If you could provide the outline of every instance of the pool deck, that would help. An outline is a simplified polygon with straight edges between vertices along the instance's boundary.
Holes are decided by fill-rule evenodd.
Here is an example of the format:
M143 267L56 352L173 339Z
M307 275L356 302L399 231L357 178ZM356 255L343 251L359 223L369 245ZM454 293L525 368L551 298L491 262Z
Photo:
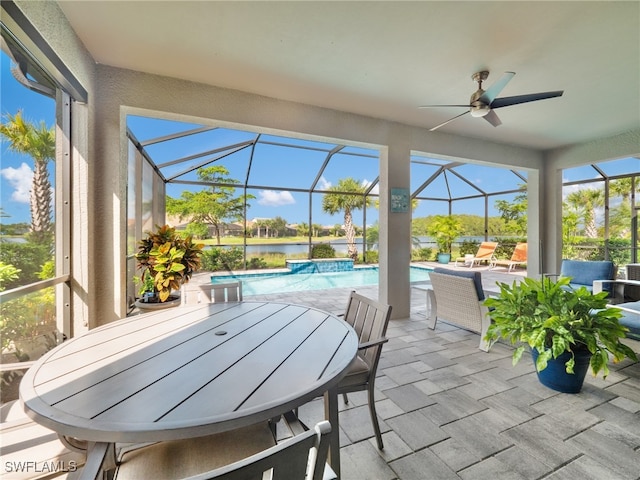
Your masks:
M640 364L628 360L610 365L611 373L605 380L588 375L581 393L575 395L559 393L540 385L529 357L512 367L512 346L497 342L488 354L478 349L478 335L439 321L434 331L426 327L424 293L412 288L410 317L391 321L387 334L390 341L384 346L376 382L376 402L385 444L385 451L377 450L364 393L349 394L349 406L340 401L340 421L342 480L439 480L456 479L473 480L574 479L589 480L640 479ZM343 313L351 288L245 297L305 304L335 313ZM489 270L481 266L484 289L495 289L495 281L511 282L526 275L521 269L509 274L503 269ZM323 403L319 399L302 408L300 414L308 425L323 419ZM377 286L354 288L366 296L377 298Z

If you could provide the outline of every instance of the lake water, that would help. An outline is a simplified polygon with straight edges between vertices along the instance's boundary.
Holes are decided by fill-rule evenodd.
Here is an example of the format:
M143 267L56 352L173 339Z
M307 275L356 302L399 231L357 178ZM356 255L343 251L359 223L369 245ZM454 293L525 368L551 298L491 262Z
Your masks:
M307 254L309 250L309 243L287 244L281 244L247 245L247 254L254 256L262 256L271 253L276 253L290 255ZM336 253L346 255L347 251L347 245L345 239L339 240L329 240L326 242L314 242L315 244L320 243L328 243L335 248ZM436 248L435 242L429 237L418 237L422 247L429 248ZM485 240L481 237L461 237L459 241L466 240L471 240L479 242ZM359 253L363 250L362 242L356 244ZM240 249L243 246L239 245Z

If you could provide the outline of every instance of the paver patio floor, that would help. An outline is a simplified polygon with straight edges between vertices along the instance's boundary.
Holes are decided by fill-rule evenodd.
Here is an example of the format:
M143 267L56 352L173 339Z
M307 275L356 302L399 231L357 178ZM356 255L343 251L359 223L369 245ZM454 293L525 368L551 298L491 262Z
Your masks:
M512 346L496 343L489 353L480 352L478 335L439 321L434 331L426 326L424 293L413 289L410 318L391 320L387 333L390 340L384 347L376 381L376 400L385 446L384 452L377 449L364 393L350 394L348 406L340 399L340 420L342 480L368 480L525 479L640 480L640 364L628 360L611 366L611 373L605 380L588 375L581 394L556 393L539 383L530 358L523 358L515 368L511 363ZM336 289L251 297L305 304L336 313L344 311L350 289ZM323 403L319 400L304 407L299 414L308 425L323 418ZM494 287L496 279L511 283L521 272L512 275L482 269L485 288ZM377 287L354 288L364 295L377 299Z

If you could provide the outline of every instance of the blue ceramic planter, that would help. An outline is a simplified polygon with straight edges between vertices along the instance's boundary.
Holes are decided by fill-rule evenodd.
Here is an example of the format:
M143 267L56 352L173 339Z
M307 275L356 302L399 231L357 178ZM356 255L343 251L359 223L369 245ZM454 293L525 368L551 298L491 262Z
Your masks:
M591 353L586 349L575 352L575 357L574 374L567 374L565 364L571 357L570 352L565 352L557 358L549 360L545 369L541 371L537 372L538 378L541 383L551 389L564 393L578 393L581 389L587 372L589 368ZM533 347L532 352L534 367L538 357L538 350Z
M447 264L450 262L451 258L451 254L449 253L438 253L437 256L437 260L438 262L443 264Z

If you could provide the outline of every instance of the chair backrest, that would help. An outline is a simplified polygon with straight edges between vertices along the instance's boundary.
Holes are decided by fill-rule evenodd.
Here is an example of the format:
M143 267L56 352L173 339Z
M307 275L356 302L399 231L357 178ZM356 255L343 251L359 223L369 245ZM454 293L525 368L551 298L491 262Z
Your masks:
M444 268L436 267L434 271L430 273L430 278L432 281L432 273L439 273L454 276L472 279L475 289L478 301L484 300L485 298L482 282L481 272L477 271L459 270L452 270Z
M328 451L331 428L329 421L322 421L312 429L282 442L262 452L235 463L197 476L189 477L189 480L262 480L266 472L271 472L270 480L322 480Z
M494 253L498 245L498 242L482 242L475 256L475 259L490 259Z
M615 267L612 261L584 261L563 259L561 264L560 277L572 277L571 284L584 285L591 288L594 280L611 280L615 279ZM605 291L611 286L604 285Z
M527 243L517 243L511 258L511 262L527 262Z
M475 332L482 332L483 313L481 307L481 303L484 298L481 283L481 272L466 272L438 269L429 274L436 301L438 318Z
M188 283L183 285L182 290L182 305L191 305L201 303L218 303L242 301L242 283L238 281L236 282L221 283L215 284L211 283L203 284L194 284Z
M360 345L376 341L384 338L390 318L391 310L391 306L380 303L352 291L350 295L344 317L345 321L351 325L358 335ZM370 369L374 371L382 349L382 343L375 348L369 348L362 351L360 355L368 365Z

